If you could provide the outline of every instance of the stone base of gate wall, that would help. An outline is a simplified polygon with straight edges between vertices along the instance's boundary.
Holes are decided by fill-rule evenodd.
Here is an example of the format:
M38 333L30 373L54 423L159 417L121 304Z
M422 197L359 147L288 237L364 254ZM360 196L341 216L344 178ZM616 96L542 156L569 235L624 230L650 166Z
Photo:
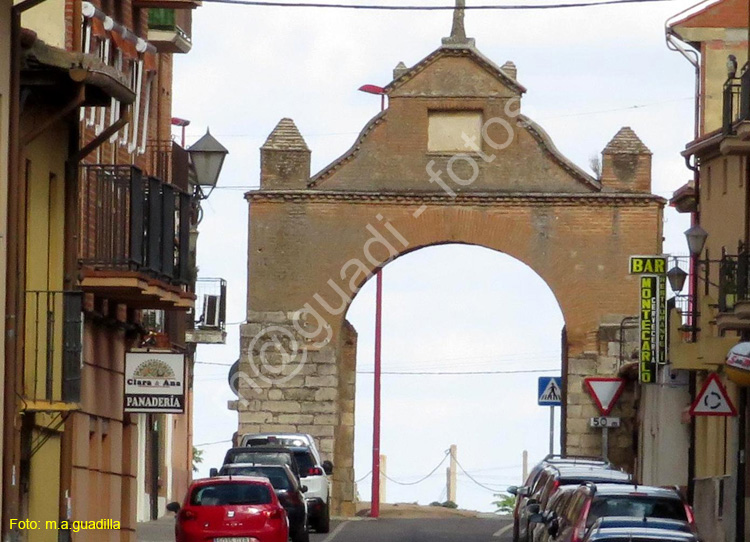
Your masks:
M601 325L596 340L597 350L578 354L571 354L568 359L567 382L567 401L565 411L565 454L570 455L579 455L595 457L601 457L603 452L602 443L602 429L590 427L590 418L603 416L583 383L587 377L610 377L617 376L624 364L629 361L632 353L637 350L637 331L630 329L621 329L620 325L621 317L616 317L616 323ZM635 386L633 382L628 382L622 395L609 416L621 418L621 426L616 429L609 429L608 457L610 461L629 472L633 472L636 453L634 445L637 433Z
M355 496L353 458L354 454L354 402L355 394L356 330L346 322L338 335L331 342L311 340L302 335L294 322L294 313L253 313L254 320L241 326L241 350L239 371L233 380L238 399L230 403L230 408L238 410L238 433L289 432L310 434L315 438L324 460L333 461L331 506L333 515L353 516L355 512Z

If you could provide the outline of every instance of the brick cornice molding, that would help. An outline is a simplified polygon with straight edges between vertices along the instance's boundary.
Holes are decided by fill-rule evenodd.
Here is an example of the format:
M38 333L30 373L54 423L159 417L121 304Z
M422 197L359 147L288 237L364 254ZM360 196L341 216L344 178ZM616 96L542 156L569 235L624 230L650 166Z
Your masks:
M255 190L245 193L245 199L251 202L290 203L335 203L342 202L368 204L382 203L408 205L453 205L513 207L518 206L596 206L603 207L648 206L654 204L663 207L668 200L659 196L651 194L625 193L462 193L452 196L443 192L415 193L343 191L303 190Z

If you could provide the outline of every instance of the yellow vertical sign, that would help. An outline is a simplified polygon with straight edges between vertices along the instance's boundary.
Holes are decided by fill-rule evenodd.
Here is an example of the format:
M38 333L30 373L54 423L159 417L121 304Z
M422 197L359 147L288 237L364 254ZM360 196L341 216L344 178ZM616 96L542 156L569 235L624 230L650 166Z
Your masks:
M666 276L668 257L663 255L636 255L630 257L629 266L629 273L640 275L640 302L639 325L640 347L639 361L640 367L639 373L641 383L654 383L656 379L656 365L667 363L667 335L668 331L667 318L667 303Z
M656 361L658 348L657 333L658 321L657 316L658 294L658 277L651 275L645 275L640 277L640 299L639 332L640 351L639 358L639 380L643 383L654 383L656 378Z

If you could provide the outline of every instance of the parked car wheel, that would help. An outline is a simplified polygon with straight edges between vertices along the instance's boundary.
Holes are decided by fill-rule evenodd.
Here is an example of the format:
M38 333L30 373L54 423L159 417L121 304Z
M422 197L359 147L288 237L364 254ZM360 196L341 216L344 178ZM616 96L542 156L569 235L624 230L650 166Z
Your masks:
M330 529L330 502L327 502L324 511L319 518L317 518L313 526L318 533L329 533Z
M309 531L306 525L296 531L291 537L292 542L309 542Z

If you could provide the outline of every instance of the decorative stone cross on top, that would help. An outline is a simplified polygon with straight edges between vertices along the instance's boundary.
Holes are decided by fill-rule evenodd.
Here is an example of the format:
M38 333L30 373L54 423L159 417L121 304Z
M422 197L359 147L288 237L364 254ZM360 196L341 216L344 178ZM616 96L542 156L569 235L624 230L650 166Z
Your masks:
M464 22L465 10L465 0L456 0L456 6L453 13L453 22L450 37L444 38L442 41L443 45L451 45L474 46L474 39L466 37Z

